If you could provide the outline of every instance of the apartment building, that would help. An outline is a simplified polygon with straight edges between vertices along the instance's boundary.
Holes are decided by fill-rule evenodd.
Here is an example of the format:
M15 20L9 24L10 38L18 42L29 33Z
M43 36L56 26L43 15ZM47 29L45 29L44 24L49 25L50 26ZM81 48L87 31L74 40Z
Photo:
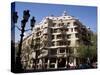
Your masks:
M80 63L80 62L77 50L78 48L81 44L88 45L90 43L91 31L85 25L81 23L79 19L78 19L73 16L68 15L66 12L65 10L61 16L53 16L53 15L45 17L42 21L33 28L32 34L27 37L23 40L22 51L20 52L22 52L21 56L22 60L21 61L24 69L54 69L63 68L67 68L68 63L72 63L74 67L75 66Z

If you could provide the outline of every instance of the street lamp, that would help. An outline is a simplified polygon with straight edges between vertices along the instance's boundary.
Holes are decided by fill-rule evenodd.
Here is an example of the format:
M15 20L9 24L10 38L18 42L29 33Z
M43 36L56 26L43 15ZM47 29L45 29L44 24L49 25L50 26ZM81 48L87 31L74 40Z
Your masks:
M11 29L12 31L15 26L15 23L17 23L18 17L18 15L16 11L14 12L12 12L11 17L11 24L12 22L11 27Z
M18 17L18 15L16 11L12 13L12 20L14 24L17 23Z
M21 58L20 55L21 57L22 44L25 30L25 26L30 16L29 11L30 10L24 10L23 15L23 20L21 22L21 34L20 35L21 37L19 45L19 50L17 56L16 60L17 58L16 62L17 61L16 63L18 67L17 68L19 72L22 72L23 68L22 70Z
M23 19L21 21L21 28L20 28L16 25L14 24L17 23L18 18L18 14L15 10L15 12L12 12L11 17L11 21L12 25L15 25L11 27L11 31L14 27L18 27L16 28L21 31L20 37L21 35L20 41L18 46L19 48L17 53L16 62L16 67L15 65L16 69L16 72L22 72L23 71L21 61L21 55L22 45L24 34L24 32L28 31L33 29L34 26L36 21L34 16L33 18L32 16L32 19L30 21L31 25L30 23L31 29L29 29L25 30L26 23L27 23L30 16L29 10L24 10L23 13ZM14 47L13 44L10 44L13 46L12 49L13 51ZM12 62L13 62L13 61L12 60Z
M30 10L24 10L23 14L23 18L25 21L26 22L27 22L30 16L29 11Z
M30 27L31 25L31 30L32 30L34 26L36 21L34 15L31 20L31 24Z

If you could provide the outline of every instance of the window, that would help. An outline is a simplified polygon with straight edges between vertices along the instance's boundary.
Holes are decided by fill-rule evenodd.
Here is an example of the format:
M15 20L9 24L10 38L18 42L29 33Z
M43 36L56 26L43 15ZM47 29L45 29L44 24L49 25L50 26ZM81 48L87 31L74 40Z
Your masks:
M61 29L57 29L58 34L59 33L63 31Z
M63 43L63 45L66 45L67 44L65 40Z
M67 39L70 39L71 38L71 34L68 34L67 37Z
M74 31L78 31L78 28L76 27L75 26Z
M71 28L71 32L73 32L73 28Z
M44 22L44 24L47 24L47 22Z
M67 25L68 27L70 24L70 22L68 22Z
M52 58L51 60L50 58L50 63L55 63L56 62L56 58Z
M58 41L57 44L57 46L59 46L63 45L63 42L62 41Z
M68 27L66 30L67 31L69 31Z
M56 55L57 54L57 50L56 49L52 50L54 49L50 50L50 54L52 55Z
M57 33L57 29L54 29L53 32L56 33Z
M55 44L55 42L52 42L52 46L56 45Z
M61 35L57 35L57 39L61 39L62 38Z
M36 44L35 47L35 49L39 49L40 48L40 44Z
M43 36L45 40L46 39L49 37L46 35Z
M72 54L73 52L74 54L74 49L73 48L69 48L68 51L68 52Z
M71 18L69 15L68 18Z
M60 23L58 25L60 28Z
M38 32L37 34L36 32L36 36L39 36Z
M47 63L48 62L48 58L45 58L45 63Z
M39 32L35 35L38 36L42 35L41 34L41 32Z
M61 32L63 32L59 29L54 29L53 31L54 33Z
M61 26L65 25L63 24L65 23L61 23Z
M40 38L37 38L36 40L37 42L40 41Z
M64 25L64 23L59 23L58 25L59 27Z
M76 40L76 44L79 44L81 42L78 40Z
M55 68L55 64L50 64L50 68Z
M37 55L40 55L40 51L37 51Z
M39 32L39 37L41 34L41 32Z
M61 45L59 44L61 43L57 42L57 46Z
M43 30L43 33L47 33L47 28Z
M67 45L70 45L71 41L69 41L68 40Z
M60 18L59 21L63 22L62 18L61 20Z
M78 33L74 35L76 36L74 37L79 38L79 34Z
M37 31L41 29L39 28L37 28Z
M54 35L52 35L52 41L54 39Z
M53 27L57 26L56 25L56 23L53 23Z
M76 22L74 22L73 26L78 26L80 25Z
M53 33L53 29L50 29L51 33Z
M64 53L65 51L65 49L60 49L60 53Z

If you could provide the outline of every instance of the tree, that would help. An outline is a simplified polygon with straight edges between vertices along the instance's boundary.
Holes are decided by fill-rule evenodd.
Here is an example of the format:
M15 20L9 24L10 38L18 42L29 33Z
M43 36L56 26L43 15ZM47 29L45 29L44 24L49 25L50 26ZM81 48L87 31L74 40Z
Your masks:
M90 51L91 49L90 53L91 55L91 59L94 63L94 61L97 61L97 34L95 32L94 34L91 38L92 42L91 40L91 44Z
M97 34L93 34L92 36L91 34L91 41L89 45L87 45L81 44L77 50L80 58L84 60L88 60L86 59L89 58L91 62L96 62L97 60Z

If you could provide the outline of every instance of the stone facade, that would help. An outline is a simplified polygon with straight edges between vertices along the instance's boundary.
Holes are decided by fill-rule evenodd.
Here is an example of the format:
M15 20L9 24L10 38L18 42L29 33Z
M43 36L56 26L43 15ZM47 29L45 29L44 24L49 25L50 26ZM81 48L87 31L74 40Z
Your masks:
M90 40L90 38L87 38L90 36L90 32L88 28L79 21L80 20L75 18L75 17L67 15L67 14L64 10L64 13L60 16L56 17L52 15L52 16L45 17L42 21L33 28L32 34L27 37L23 40L22 51L20 52L22 52L21 56L22 60L21 61L24 69L51 69L64 68L68 68L68 64L75 66L79 63L78 56L77 48L78 48L80 44L84 44L86 45Z

